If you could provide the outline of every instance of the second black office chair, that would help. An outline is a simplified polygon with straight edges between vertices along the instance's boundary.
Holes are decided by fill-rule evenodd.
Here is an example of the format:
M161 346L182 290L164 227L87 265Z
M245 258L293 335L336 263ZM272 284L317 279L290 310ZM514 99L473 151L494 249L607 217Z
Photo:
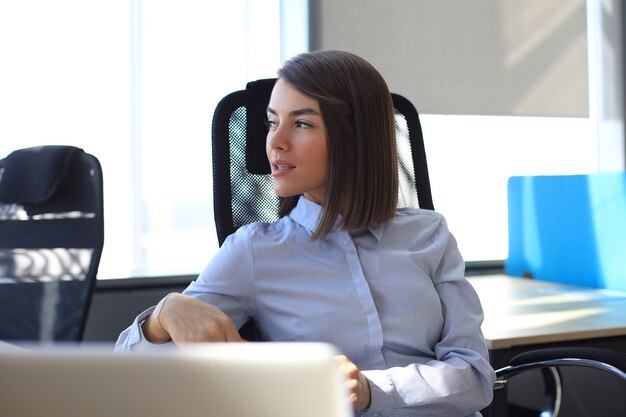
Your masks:
M15 342L77 342L81 340L91 301L104 240L102 170L97 158L74 146L42 146L16 150L0 161L0 340Z

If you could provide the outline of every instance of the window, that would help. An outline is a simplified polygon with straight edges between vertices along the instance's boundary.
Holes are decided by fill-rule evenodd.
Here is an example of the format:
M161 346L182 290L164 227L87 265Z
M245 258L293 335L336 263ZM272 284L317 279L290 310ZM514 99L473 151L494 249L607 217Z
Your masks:
M308 5L306 0L235 0L216 2L197 0L171 0L87 2L79 0L0 2L0 117L0 156L17 148L47 144L74 144L99 157L105 174L105 246L100 267L100 278L198 273L217 248L212 210L210 127L214 106L226 93L243 88L248 80L274 76L283 60L308 48ZM437 114L420 108L435 207L445 215L467 262L504 259L508 253L507 231L506 180L512 175L588 173L602 169L623 169L623 128L618 61L620 56L618 2L575 1L563 8L551 3L533 3L548 19L527 39L520 33L535 21L518 13L519 3L493 4L487 0L458 11L459 2L447 1L410 4L424 11L419 17L433 23L439 41L449 40L450 26L436 21L454 14L460 26L473 23L466 14L472 12L489 22L477 36L487 39L505 35L518 42L514 58L518 60L563 28L579 35L555 37L576 42L578 57L588 61L589 98L582 107L586 115L573 117L549 117ZM402 48L377 47L375 41L387 42L382 34L370 31L381 21L394 21L394 36L407 37L406 30L421 30L412 16L386 16L390 10L408 6L369 0L370 7L358 7L366 0L314 1L325 5L311 17L324 20L322 34L310 31L318 47L337 47L359 53L379 68L407 71L411 64ZM373 22L356 27L351 23L360 12ZM563 65L556 64L544 84L559 78ZM443 60L441 50L426 43L424 50ZM388 78L392 90L401 94L414 84L397 86ZM470 27L461 26L460 39L468 37ZM414 45L420 46L426 37L416 35ZM544 11L555 6L559 13ZM508 24L512 15L517 25ZM417 77L409 70L409 80ZM529 103L542 102L535 97Z
M466 261L486 261L507 259L508 254L507 179L514 175L552 175L594 172L598 170L597 155L597 143L593 120L586 118L569 118L439 115L420 115L427 153L430 179L435 209L443 213Z
M105 192L105 244L99 274L101 278L172 274L198 273L217 248L213 219L211 173L211 117L218 100L229 92L244 88L248 80L275 76L284 54L292 54L305 45L307 25L293 20L307 18L297 11L306 2L298 1L282 6L279 0L234 0L223 2L208 2L200 0L171 0L86 2L78 0L37 1L0 3L0 55L4 64L0 67L0 139L0 156L18 148L48 144L69 144L81 147L98 157L103 167ZM280 40L283 29L292 31L288 43ZM291 18L288 25L280 20L281 14Z
M584 0L536 2L510 2L441 0L429 2L381 2L377 0L312 0L312 47L316 49L346 49L363 56L379 69L393 91L409 98L420 113L435 209L444 215L466 261L504 260L508 255L507 180L514 175L585 174L603 170L624 170L624 145L621 2Z
M621 17L620 3L616 1L597 2L589 0L568 3L567 7L546 3L524 4L510 3L508 7L521 8L528 12L537 12L536 7L556 7L558 14L544 13L548 18L532 35L518 39L523 46L512 52L523 50L530 54L529 44L538 49L553 42L559 27L585 33L584 39L588 96L587 117L540 117L421 114L435 208L445 214L466 261L502 260L508 257L507 179L515 175L555 175L586 174L601 171L620 171L625 168L624 153L624 142ZM567 39L548 74L542 74L544 84L552 82L555 78L571 76L570 62L575 39ZM585 27L572 26L577 16L584 16ZM524 28L532 27L528 21L524 21ZM571 100L575 97L564 95Z

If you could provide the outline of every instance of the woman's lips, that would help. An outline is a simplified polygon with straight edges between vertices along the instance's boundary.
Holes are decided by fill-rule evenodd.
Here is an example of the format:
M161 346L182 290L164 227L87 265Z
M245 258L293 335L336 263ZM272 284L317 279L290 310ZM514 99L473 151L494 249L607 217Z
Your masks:
M290 171L295 168L295 166L284 161L274 161L276 162L272 162L271 167L272 175L279 175L284 174Z

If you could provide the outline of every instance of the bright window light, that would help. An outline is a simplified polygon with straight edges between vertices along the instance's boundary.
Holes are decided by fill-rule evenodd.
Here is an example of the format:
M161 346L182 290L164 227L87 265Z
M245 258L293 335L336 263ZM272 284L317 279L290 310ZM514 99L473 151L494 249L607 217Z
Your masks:
M105 245L99 270L99 278L198 273L217 248L213 217L211 167L211 117L217 102L229 92L244 88L248 80L274 76L281 63L280 0L232 0L225 2L210 2L198 0L171 0L86 2L80 0L34 1L24 2L0 2L0 9L0 105L0 157L18 148L48 144L65 144L79 146L98 157L103 167L105 192Z
M274 76L284 59L308 48L307 6L306 0L233 0L217 2L200 0L145 0L93 2L78 0L0 1L0 158L17 148L47 144L68 144L78 146L97 156L103 166L105 191L105 244L98 278L121 278L139 276L197 274L217 249L213 215L211 168L211 116L218 101L227 93L244 88L247 81ZM506 184L511 175L576 174L596 172L599 168L598 126L594 110L591 118L574 118L441 115L421 114L435 208L445 215L466 261L503 260L508 252Z

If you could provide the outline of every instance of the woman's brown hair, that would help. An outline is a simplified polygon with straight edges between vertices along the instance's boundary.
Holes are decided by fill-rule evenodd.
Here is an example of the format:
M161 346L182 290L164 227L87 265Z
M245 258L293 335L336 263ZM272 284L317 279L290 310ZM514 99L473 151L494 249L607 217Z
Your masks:
M330 231L341 214L339 227L349 230L366 228L382 222L393 216L396 210L398 194L398 161L396 145L394 109L390 93L385 81L379 72L363 58L348 52L328 50L301 54L286 62L278 72L278 76L304 94L317 100L325 123L328 143L328 175L327 192L322 214L313 237L316 238ZM279 211L280 216L288 215L300 196L291 196L283 199Z

